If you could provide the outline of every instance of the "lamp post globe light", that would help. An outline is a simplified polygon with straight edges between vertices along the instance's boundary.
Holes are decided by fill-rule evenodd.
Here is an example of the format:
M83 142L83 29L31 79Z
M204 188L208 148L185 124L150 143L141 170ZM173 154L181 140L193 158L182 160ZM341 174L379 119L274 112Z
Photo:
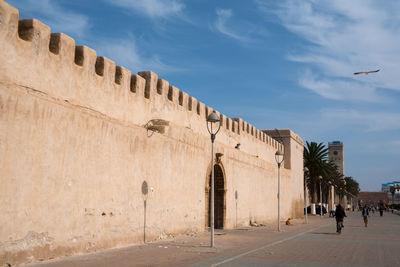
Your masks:
M278 150L275 154L275 158L278 165L278 192L277 196L278 200L278 231L280 231L280 169L281 163L282 163L284 159L283 160L283 155L284 155L282 151Z
M307 206L307 188L306 190L307 186L307 175L309 171L310 170L306 167L304 167L304 199L305 215L305 223L308 224Z
M214 142L216 135L219 131L221 126L221 122L219 117L218 116L214 110L213 112L209 114L206 120L207 122L207 129L211 136L211 171L212 169L211 182L211 214L211 246L213 249L214 245Z
M322 180L322 176L319 176L319 180L320 194L320 204L319 202L320 206L320 216L322 220L323 215L322 200L322 192L321 188Z

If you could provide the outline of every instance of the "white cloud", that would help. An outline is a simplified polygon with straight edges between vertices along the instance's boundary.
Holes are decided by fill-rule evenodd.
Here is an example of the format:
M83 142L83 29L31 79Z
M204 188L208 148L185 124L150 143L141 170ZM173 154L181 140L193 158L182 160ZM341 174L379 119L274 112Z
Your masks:
M376 89L372 86L356 81L348 79L348 80L329 78L319 78L317 75L313 74L311 70L306 70L302 75L298 83L303 87L308 89L326 98L338 100L355 101L359 100L369 102L384 102L389 100L382 97L376 93Z
M248 43L256 40L255 37L258 36L262 36L266 34L264 30L258 27L253 24L246 21L240 21L233 18L235 13L230 9L216 9L216 19L211 27L215 29L219 32L231 38L239 41Z
M388 112L361 112L354 109L327 109L321 111L321 117L328 126L329 124L338 126L339 125L345 127L346 125L351 127L358 126L362 128L367 132L383 131L394 130L400 130L400 113Z
M97 52L99 56L105 56L115 61L117 65L123 66L134 72L146 70L150 70L163 73L181 71L183 71L166 63L156 54L147 55L143 53L144 49L139 49L135 39L130 33L126 38L102 40L100 36L96 36L96 41L92 42L93 47ZM52 32L57 31L69 34L73 37L80 37L82 42L90 36L89 27L89 17L85 15L70 11L58 5L56 1L46 0L16 0L16 2L21 2L20 9L22 14L27 11L37 17L41 17L44 22L52 28ZM170 1L170 3L163 1L152 0L148 1L139 1L135 7L146 9L149 14L159 15L163 15L157 9L164 9L165 12L179 12L181 7L178 1ZM127 3L132 3L132 1L112 1L118 4ZM162 7L167 4L169 7ZM151 5L153 2L154 6Z
M383 3L378 1L356 0L317 1L285 0L273 4L269 1L257 0L258 6L269 19L272 14L277 16L283 26L303 39L309 44L303 52L293 53L286 58L290 60L309 64L323 75L326 82L338 81L333 86L349 85L348 79L353 79L355 87L350 86L346 90L354 91L353 96L364 86L371 96L373 88L384 88L396 90L400 90L400 83L398 77L398 62L400 62L400 16L400 1L387 1ZM340 90L326 94L325 90L314 91L327 98L342 99ZM379 73L372 75L354 76L352 72L381 69ZM360 100L369 101L371 98L360 96ZM306 77L301 79L303 84Z
M90 27L89 20L88 16L68 10L63 7L59 6L56 1L44 0L28 0L22 1L16 0L21 3L20 8L22 17L24 16L24 12L29 12L35 15L35 16L42 17L42 22L46 24L52 28L52 32L62 32L70 35L73 37L84 37L87 33Z
M146 55L140 52L142 50L138 46L133 36L128 37L123 39L104 40L96 44L96 49L99 55L105 56L115 61L117 65L120 65L130 70L131 72L136 73L140 71L149 70L153 71L157 73L163 73L181 71L183 70L170 65L162 61L159 56L155 54L151 55Z
M260 107L244 105L235 106L231 106L225 109L228 114L232 114L233 118L237 116L236 112L239 108L242 112L241 116L252 118L254 121L248 121L260 129L273 128L290 128L300 135L305 140L309 140L325 138L338 138L337 135L342 136L346 135L342 129L346 129L347 134L357 138L367 138L363 135L367 133L373 134L386 132L386 137L389 131L395 132L400 129L400 112L358 110L354 108L325 108L315 111L307 111L304 113L293 111L287 111L276 109L269 109L264 107ZM383 138L381 136L376 138Z
M186 6L179 0L138 0L134 1L130 0L104 0L110 4L135 11L135 12L140 14L144 14L152 18L166 18L177 15L181 15L182 11Z
M233 14L231 9L217 9L216 11L217 17L216 22L215 20L214 26L219 32L230 37L241 41L245 41L247 38L239 33L236 33L235 31L228 27L227 23L231 18Z

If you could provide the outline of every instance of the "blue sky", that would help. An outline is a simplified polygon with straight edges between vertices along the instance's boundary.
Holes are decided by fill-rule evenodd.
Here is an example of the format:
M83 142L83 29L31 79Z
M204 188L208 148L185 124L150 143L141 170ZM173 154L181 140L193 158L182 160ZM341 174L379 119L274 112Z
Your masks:
M379 190L382 183L400 179L400 15L400 2L396 0L374 1L364 0L308 1L282 0L278 1L258 0L239 1L231 0L67 0L9 0L8 2L19 9L21 18L36 18L50 26L53 32L63 32L74 38L77 44L86 45L135 73L144 70L151 70L177 87L230 117L241 117L259 129L290 128L302 137L304 141L325 142L339 140L344 143L345 163L345 175L354 177L360 184L362 190L373 191ZM352 72L379 69L376 74L354 76Z

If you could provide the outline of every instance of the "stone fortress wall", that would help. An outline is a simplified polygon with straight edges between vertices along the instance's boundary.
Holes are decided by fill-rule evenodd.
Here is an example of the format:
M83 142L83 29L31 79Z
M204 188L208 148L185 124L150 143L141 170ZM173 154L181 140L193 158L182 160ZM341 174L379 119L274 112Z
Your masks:
M51 33L49 27L34 19L19 20L19 10L0 0L0 204L2 212L0 219L0 263L6 262L19 263L140 243L144 241L152 241L182 233L207 231L209 179L211 168L211 151L210 136L206 128L206 117L214 110L147 70L134 74L85 46L76 45L73 39L63 33ZM279 130L283 135L283 145L265 133L239 118L229 118L217 112L223 124L216 138L215 151L219 155L215 162L223 172L223 227L227 229L249 225L250 221L260 223L276 223L277 205L277 166L273 155L279 149L285 152L285 162L281 172L281 210L282 218L303 216L303 188L302 139L289 130ZM145 180L149 186L148 196L142 194L141 188ZM241 149L234 149L239 142Z

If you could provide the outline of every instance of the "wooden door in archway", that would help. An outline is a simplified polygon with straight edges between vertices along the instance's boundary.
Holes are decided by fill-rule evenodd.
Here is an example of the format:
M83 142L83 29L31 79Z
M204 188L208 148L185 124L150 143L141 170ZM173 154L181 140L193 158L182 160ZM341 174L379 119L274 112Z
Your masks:
M224 224L225 206L225 196L224 181L224 177L222 169L219 165L214 165L215 192L214 195L214 229L223 229ZM208 227L211 227L211 175L210 173L209 181L208 204Z

